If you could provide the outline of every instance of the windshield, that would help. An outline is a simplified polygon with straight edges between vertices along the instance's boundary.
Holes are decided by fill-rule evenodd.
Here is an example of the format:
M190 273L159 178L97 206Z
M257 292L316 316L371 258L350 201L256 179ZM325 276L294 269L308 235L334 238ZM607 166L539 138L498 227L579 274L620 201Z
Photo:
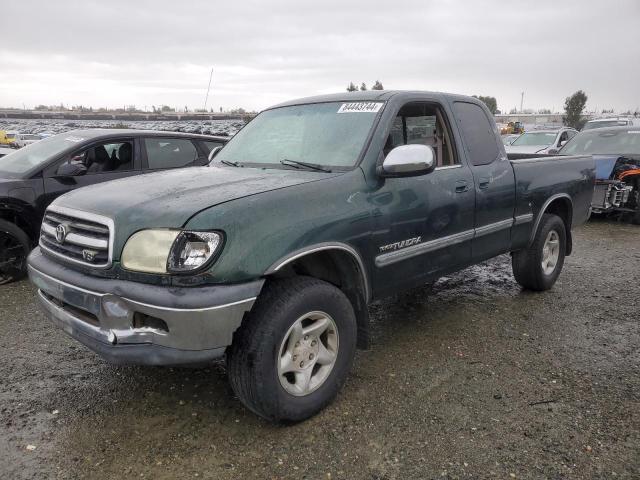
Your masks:
M557 136L557 132L533 132L529 133L525 133L520 136L515 140L513 141L511 145L528 146L545 146L553 144L555 139Z
M605 131L595 130L591 132L583 132L577 135L562 148L561 153L569 155L578 154L617 154L640 155L640 130L627 130Z
M5 156L0 159L0 175L12 178L20 177L38 166L43 165L54 157L58 153L84 139L75 137L67 133L49 137L37 142L33 143Z
M332 102L284 107L268 110L260 114L243 128L220 152L215 158L214 162L267 165L282 168L281 161L303 162L333 168L349 168L355 165L376 117L382 106L383 102Z
M607 121L593 121L587 122L583 128L583 130L587 130L599 128L619 126L624 126L629 123L625 120L609 120Z

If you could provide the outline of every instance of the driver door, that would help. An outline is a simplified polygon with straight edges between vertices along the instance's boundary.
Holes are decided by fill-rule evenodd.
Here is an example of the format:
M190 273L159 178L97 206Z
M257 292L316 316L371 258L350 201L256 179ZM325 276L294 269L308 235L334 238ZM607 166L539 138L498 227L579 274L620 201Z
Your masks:
M400 145L421 144L432 147L436 156L436 169L427 175L396 178L385 178L378 189L371 194L368 201L374 205L372 243L375 249L374 292L381 297L417 285L436 277L448 270L453 270L470 262L473 231L475 197L472 171L463 161L453 136L444 108L435 102L409 102L400 109L392 126L382 155L386 156L392 149Z

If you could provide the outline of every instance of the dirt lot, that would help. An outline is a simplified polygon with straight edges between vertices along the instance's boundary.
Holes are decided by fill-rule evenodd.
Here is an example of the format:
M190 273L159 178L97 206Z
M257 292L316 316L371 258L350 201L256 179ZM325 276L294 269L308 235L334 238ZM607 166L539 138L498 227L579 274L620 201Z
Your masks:
M347 387L327 410L305 423L287 427L269 425L248 412L232 396L222 366L205 369L131 368L109 366L49 324L39 311L29 282L0 287L0 477L5 478L339 478L393 479L398 478L640 478L640 227L593 221L576 232L574 255L569 258L554 290L541 294L522 292L512 278L508 256L440 280L432 290L422 289L372 305L373 343L371 350L359 353Z

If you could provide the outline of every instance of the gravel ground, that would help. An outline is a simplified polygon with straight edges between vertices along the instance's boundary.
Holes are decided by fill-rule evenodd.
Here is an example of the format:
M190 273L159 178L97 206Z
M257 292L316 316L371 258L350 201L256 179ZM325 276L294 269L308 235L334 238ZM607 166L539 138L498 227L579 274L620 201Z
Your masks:
M575 232L575 249L554 289L542 294L522 292L511 276L509 257L505 256L439 280L432 289L424 288L374 304L371 309L373 324L372 349L359 353L347 385L329 408L307 422L287 427L270 425L246 411L231 394L222 365L204 369L130 368L110 366L51 326L39 311L30 285L25 281L0 288L0 477L17 478L333 478L399 479L412 478L607 478L640 478L640 226L593 221Z

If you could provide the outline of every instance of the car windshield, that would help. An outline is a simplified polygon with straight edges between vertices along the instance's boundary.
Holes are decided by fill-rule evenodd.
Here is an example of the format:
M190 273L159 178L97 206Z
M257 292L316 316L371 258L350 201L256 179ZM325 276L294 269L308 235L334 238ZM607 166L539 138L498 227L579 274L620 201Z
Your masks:
M43 165L58 153L75 144L83 139L68 133L49 137L40 141L33 143L5 156L0 159L0 176L12 178L18 178L29 172L39 166Z
M295 161L333 169L350 168L355 165L363 148L368 135L383 104L382 102L332 102L282 107L264 111L244 127L220 152L215 158L215 162L230 163L238 165L282 167L282 161L288 164L287 168L305 168L300 164L292 165Z
M583 130L588 130L592 129L608 127L623 126L627 125L629 123L625 120L610 120L606 121L595 121L587 122L583 128Z
M533 132L529 133L525 133L518 137L517 139L513 141L511 145L518 146L544 146L551 145L554 141L557 136L557 132Z
M561 150L562 154L572 155L577 154L617 154L640 155L640 130L625 130L605 131L595 130L588 132L582 132L569 141Z

